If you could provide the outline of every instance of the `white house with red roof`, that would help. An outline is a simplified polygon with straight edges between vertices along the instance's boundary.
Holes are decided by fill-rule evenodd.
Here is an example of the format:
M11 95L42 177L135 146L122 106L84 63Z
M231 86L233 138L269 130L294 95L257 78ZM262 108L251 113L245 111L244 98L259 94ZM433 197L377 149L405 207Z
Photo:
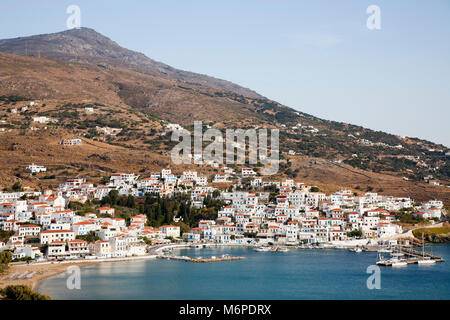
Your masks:
M100 258L111 258L112 254L111 243L108 241L99 240L94 243L93 250L94 255L95 255Z
M23 245L25 238L24 236L17 234L15 234L9 238L7 243L11 245Z
M44 226L44 228L50 225L51 223L51 213L36 213L35 216L35 220L37 224Z
M306 210L305 213L305 217L308 218L319 218L320 214L320 211L311 209L312 210Z
M90 233L90 232L97 231L100 229L100 225L86 220L87 221L82 221L72 224L72 229L75 233L76 236L82 235L86 235Z
M169 237L178 238L180 237L180 228L179 226L169 225L164 225L159 228L162 232L165 237Z
M183 186L187 188L187 187L192 188L194 187L194 182L190 180L179 180L178 183L178 185Z
M114 190L113 189L112 187L102 186L98 187L97 187L94 193L94 198L100 200L109 195L110 191Z
M381 208L377 208L375 209L367 210L364 214L368 216L384 216L389 214L389 211L386 210Z
M89 253L89 247L87 242L83 240L79 239L75 239L68 242L68 249L71 256L79 257L90 254Z
M114 216L115 210L114 208L108 207L104 206L106 207L100 207L97 209L100 215L101 214L105 214L109 215Z
M52 242L48 244L47 251L47 257L50 258L55 258L57 259L64 258L70 255L70 252L66 250L66 245L67 245L66 241L52 241Z
M75 213L71 210L59 210L52 212L51 215L52 220L54 220L59 223L69 223L73 220L70 219L75 216Z
M41 227L37 225L34 225L30 224L28 225L20 225L18 229L18 232L21 236L28 237L38 236L41 231Z
M256 172L253 169L249 168L242 168L241 171L241 176L244 177L254 177L256 176Z
M231 176L230 175L223 172L218 172L214 177L212 182L215 183L223 183L230 182L230 180L229 180Z
M442 214L442 212L440 208L436 207L431 207L424 210L426 211L424 212L428 213L429 217L432 219L440 219Z
M136 181L138 177L133 173L115 173L110 176L110 181L113 185L128 184L134 184Z
M3 202L5 203L0 203L0 213L13 213L15 212L15 208L13 203L11 202Z
M19 225L18 226L18 221L14 219L11 219L4 221L2 225L2 229L6 231L18 231Z
M52 242L57 241L67 242L75 239L75 233L71 230L45 230L40 232L40 243L43 244L47 244Z
M97 232L96 230L96 235L102 240L106 241L115 236L119 235L120 233L120 228L112 225L111 223L105 222L103 223L102 223L100 228Z
M13 260L16 259L20 259L28 257L32 259L37 259L41 257L43 255L38 247L34 247L30 245L24 245L22 246L16 246L12 256Z
M229 216L231 217L235 215L235 211L233 207L231 206L225 206L219 210L218 213L218 217Z

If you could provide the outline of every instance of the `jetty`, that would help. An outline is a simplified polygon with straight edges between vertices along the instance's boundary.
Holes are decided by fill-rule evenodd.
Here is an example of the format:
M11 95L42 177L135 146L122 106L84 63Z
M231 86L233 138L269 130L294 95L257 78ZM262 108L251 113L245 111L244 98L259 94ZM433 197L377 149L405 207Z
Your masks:
M226 255L218 257L213 256L208 258L198 257L199 258L194 258L186 256L180 256L164 255L160 255L156 258L171 260L179 260L189 262L200 263L215 262L228 261L241 260L245 258L243 257L235 257Z
M407 263L408 264L417 264L426 257L426 258L434 261L435 262L442 262L446 261L444 259L433 254L428 252L419 251L411 248L407 248L403 247L404 248L398 249L398 252L406 257L405 259L400 259L403 261ZM382 260L377 262L377 265L388 266L392 266L393 264L392 260L385 259L387 260Z

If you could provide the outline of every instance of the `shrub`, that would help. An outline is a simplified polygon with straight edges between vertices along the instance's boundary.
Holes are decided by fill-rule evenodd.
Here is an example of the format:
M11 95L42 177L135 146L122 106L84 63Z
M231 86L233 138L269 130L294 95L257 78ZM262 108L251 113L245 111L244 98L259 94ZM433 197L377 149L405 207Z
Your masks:
M32 290L29 286L21 285L10 285L0 291L0 294L4 296L6 299L11 300L51 300L51 298L47 295L41 294Z

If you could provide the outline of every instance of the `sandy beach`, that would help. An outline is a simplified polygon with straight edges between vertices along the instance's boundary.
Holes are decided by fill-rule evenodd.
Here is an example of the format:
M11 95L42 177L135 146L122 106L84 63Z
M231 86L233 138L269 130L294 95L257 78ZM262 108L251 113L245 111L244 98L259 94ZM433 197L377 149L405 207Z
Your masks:
M83 261L77 260L72 261L54 262L23 264L11 264L7 272L0 276L0 288L3 288L9 285L27 285L34 289L36 289L41 281L47 278L67 271L70 266L85 266L105 262L132 261L147 259L153 259L157 257L154 255L147 255L143 256L138 256L118 258L100 259L96 259ZM33 272L34 274L31 279L17 279L11 280L10 278L14 275L22 275L26 272L26 274Z
M85 262L63 263L43 264L15 265L11 265L6 273L0 276L0 288L3 288L9 285L25 285L29 286L35 290L38 284L38 283L46 278L53 276L57 274L65 272L69 266L77 265L78 266L83 266L101 262L93 261L87 261ZM35 272L34 276L30 279L20 279L10 280L10 277L15 274L20 275L26 273Z
M0 288L3 288L9 285L27 285L36 290L40 282L48 278L67 271L68 267L73 266L85 266L105 262L131 261L147 259L154 259L159 254L161 254L162 250L168 248L174 249L179 248L187 248L191 246L188 244L166 244L152 247L149 251L150 255L103 259L79 260L56 262L32 263L28 264L24 263L20 264L11 264L7 272L0 276ZM208 247L219 247L236 246L236 244L216 244L212 245L208 245ZM23 274L35 273L31 279L26 279L26 276L21 279L16 278ZM255 245L237 245L240 246L245 246L252 247ZM348 245L355 245L352 243L345 243ZM17 276L12 280L11 277L15 275Z

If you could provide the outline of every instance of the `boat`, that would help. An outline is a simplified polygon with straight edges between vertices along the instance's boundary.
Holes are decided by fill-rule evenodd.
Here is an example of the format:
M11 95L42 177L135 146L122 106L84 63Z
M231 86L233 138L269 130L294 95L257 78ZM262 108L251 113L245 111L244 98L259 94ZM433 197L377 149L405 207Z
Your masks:
M385 265L389 262L387 258L386 260L383 255L380 253L378 253L377 261L376 264L379 265Z
M392 248L388 247L383 247L377 250L379 251L377 252L382 253L391 253L393 251Z
M359 253L363 251L363 249L359 247L357 247L349 249L349 251Z
M280 252L288 252L289 250L289 249L284 247L280 247L275 251Z
M255 251L262 252L267 252L272 250L270 249L272 248L268 247L260 246L262 247L258 247L254 249Z
M418 264L421 265L428 265L435 264L436 262L436 261L428 257L423 258L425 259L418 260Z
M422 258L416 262L420 265L428 265L435 264L436 262L435 260L430 258L430 257L425 256L425 245L424 238L424 234L422 231L422 240L423 244L422 249Z
M392 267L402 267L407 266L407 262L405 260L394 258L395 259L391 259L390 262L392 263Z
M407 263L405 259L400 259L401 256L405 256L404 255L401 251L399 246L398 251L399 252L392 252L391 254L392 258L387 262L391 263L392 268L393 267L402 267L407 266Z

